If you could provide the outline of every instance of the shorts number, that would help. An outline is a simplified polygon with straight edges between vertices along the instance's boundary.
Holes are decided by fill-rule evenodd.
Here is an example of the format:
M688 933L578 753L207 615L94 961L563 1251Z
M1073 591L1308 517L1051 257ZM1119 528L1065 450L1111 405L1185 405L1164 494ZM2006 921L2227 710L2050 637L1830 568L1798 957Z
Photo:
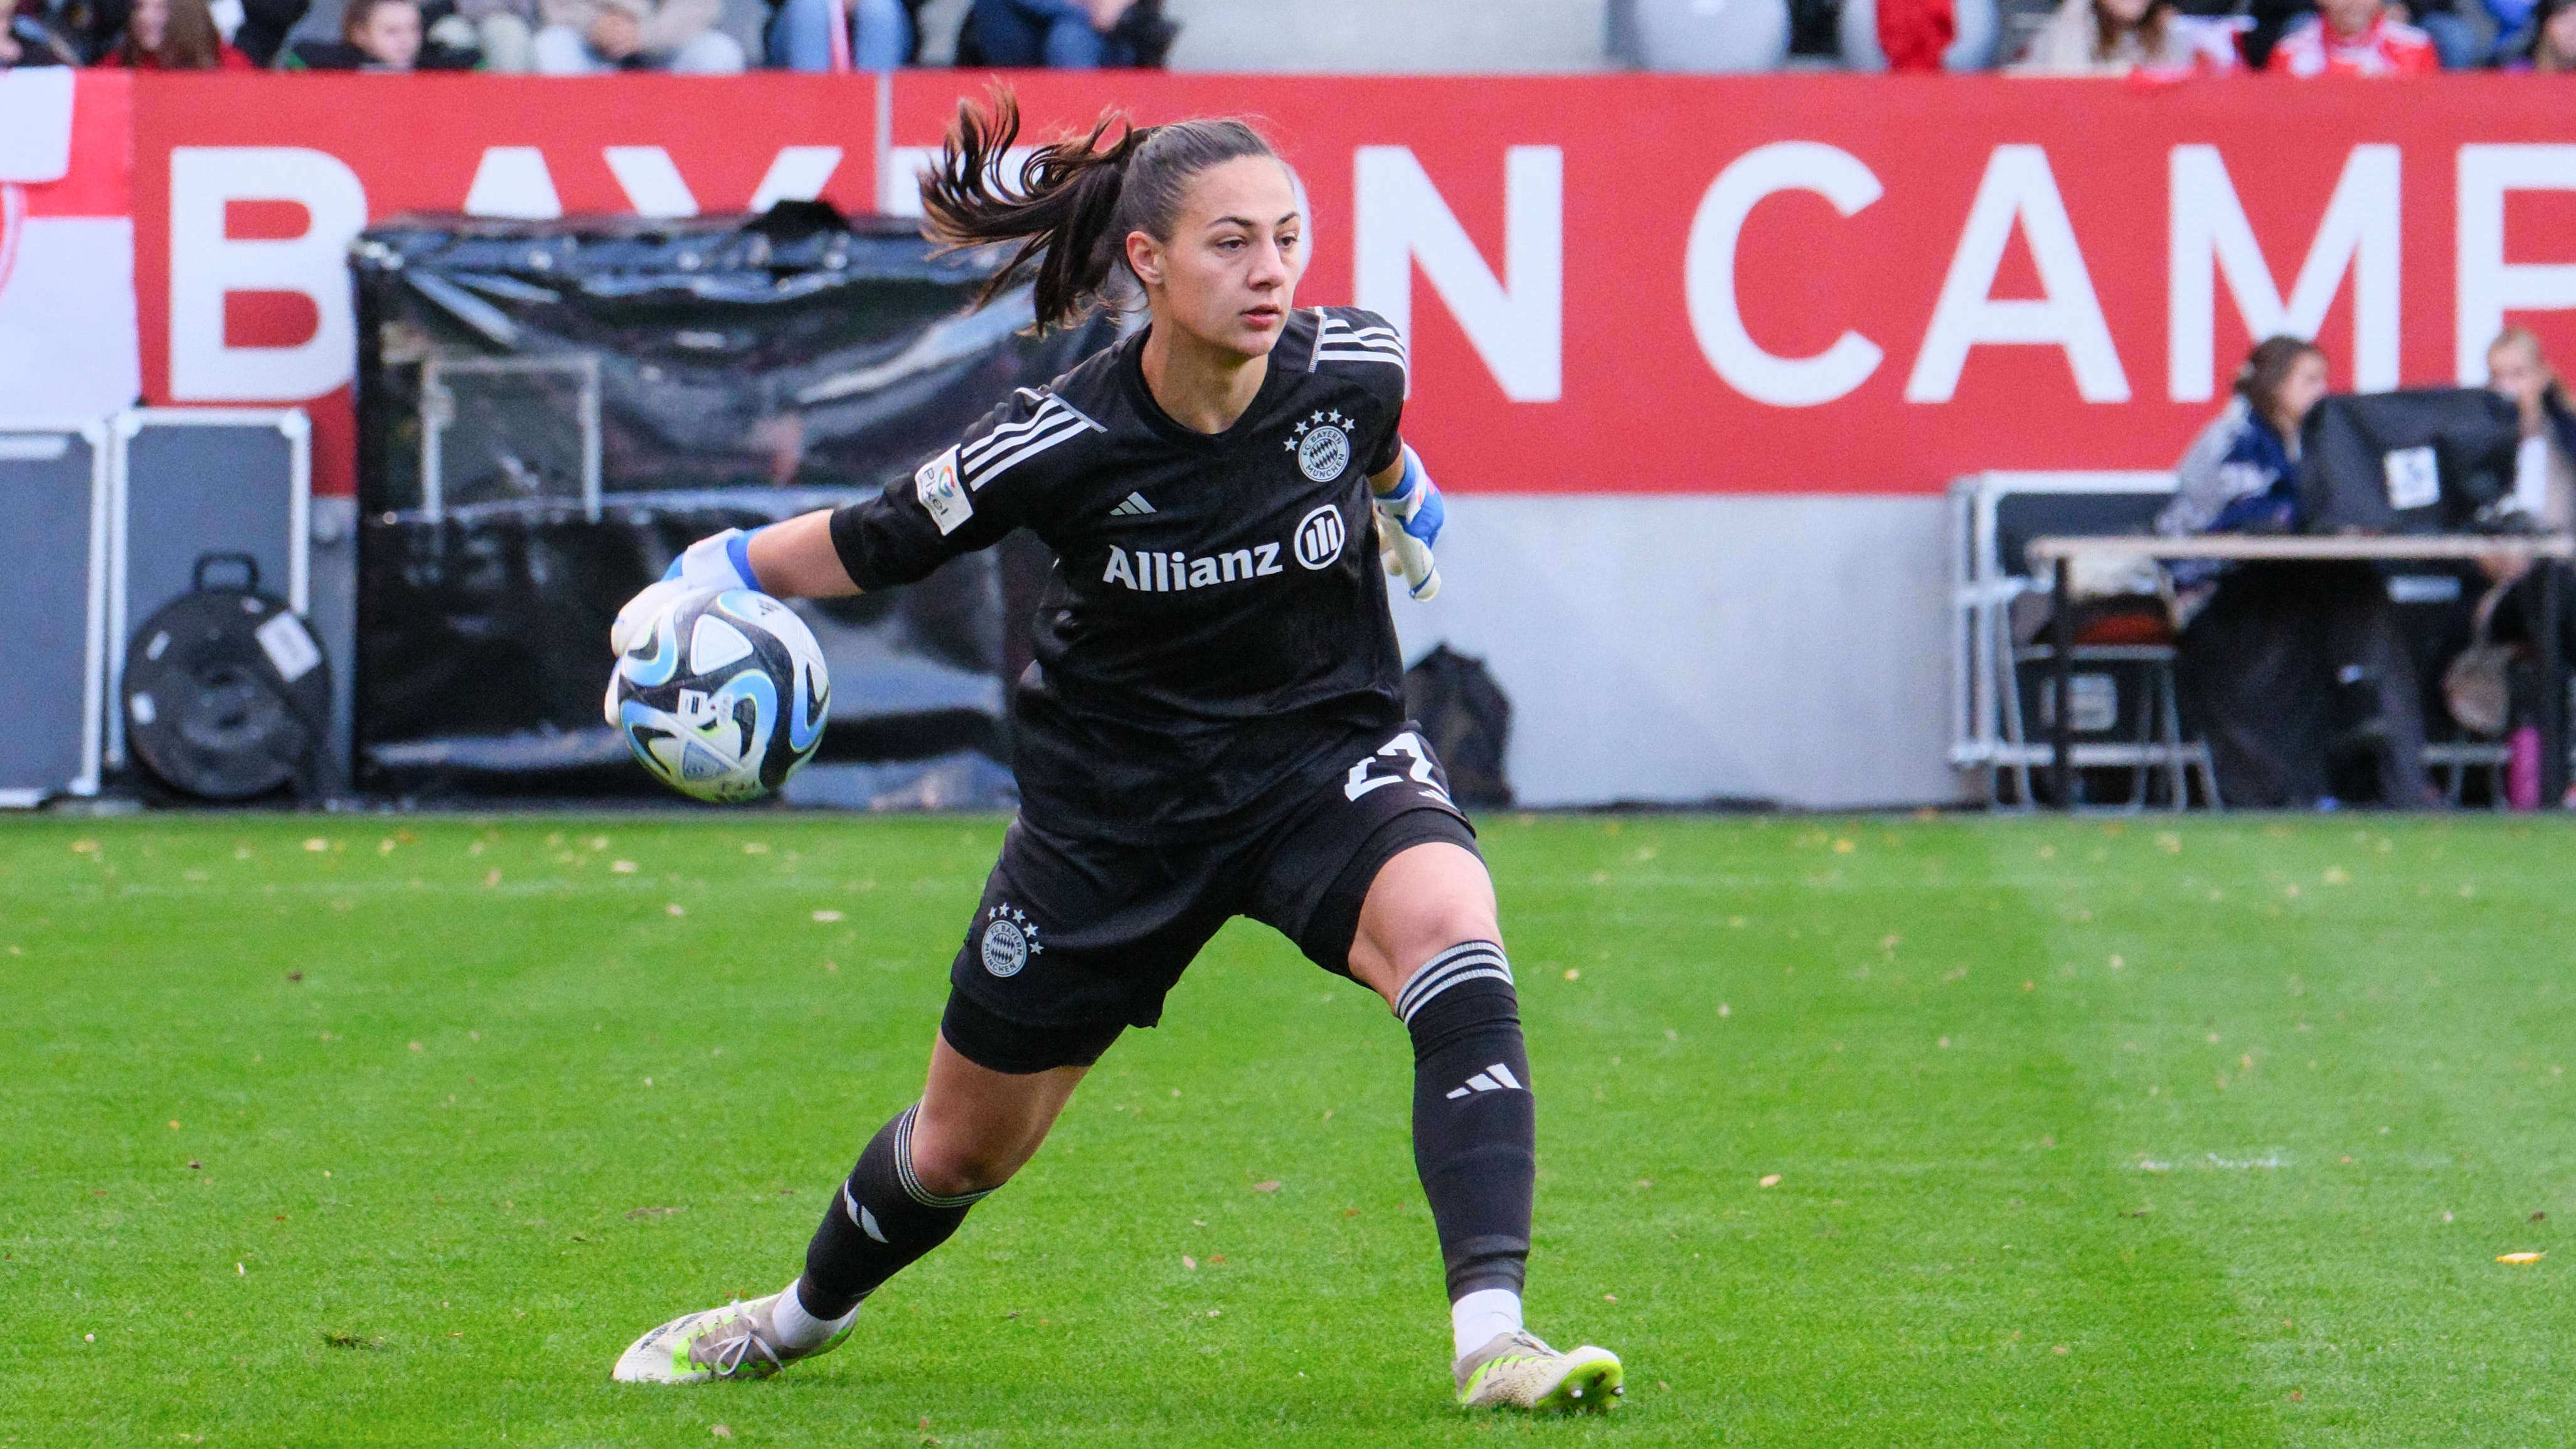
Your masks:
M1364 756L1350 768L1343 788L1347 799L1355 802L1372 790L1408 779L1424 787L1421 794L1444 805L1452 803L1435 778L1431 760L1421 740L1413 732L1407 731L1398 735L1369 756ZM1370 772L1380 759L1410 757L1412 764L1408 771L1398 767L1398 773L1375 775Z

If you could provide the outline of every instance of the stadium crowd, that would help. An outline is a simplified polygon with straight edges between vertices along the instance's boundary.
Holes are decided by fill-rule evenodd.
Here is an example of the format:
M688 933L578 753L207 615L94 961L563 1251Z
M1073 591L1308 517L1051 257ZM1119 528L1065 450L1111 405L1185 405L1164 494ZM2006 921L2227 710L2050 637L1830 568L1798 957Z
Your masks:
M0 0L0 67L78 65L158 70L326 70L388 73L451 70L577 75L641 69L724 75L751 68L750 49L727 28L727 0L337 0L128 0ZM950 19L955 33L945 52L955 64L1078 69L1160 67L1179 27L1164 16L1162 0L974 0ZM757 47L765 67L805 71L893 69L923 61L925 21L938 0L769 0Z
M755 0L0 0L0 66L87 65L170 70L298 69L397 73L448 69L567 75L645 69L716 75L750 68L887 70L926 62L1073 69L1162 66L1179 27L1160 0L765 0L758 24L729 25L728 7ZM1705 65L1635 34L1664 0L1613 0L1611 50L1617 59L1651 69L1761 69L1798 58L1897 71L1999 68L2010 74L2168 79L2246 71L2293 75L2409 76L2446 68L2576 72L2576 0L1971 0L1785 0L1735 7L1758 30L1774 14L1784 50L1774 57L1719 34L1715 48L1753 57Z

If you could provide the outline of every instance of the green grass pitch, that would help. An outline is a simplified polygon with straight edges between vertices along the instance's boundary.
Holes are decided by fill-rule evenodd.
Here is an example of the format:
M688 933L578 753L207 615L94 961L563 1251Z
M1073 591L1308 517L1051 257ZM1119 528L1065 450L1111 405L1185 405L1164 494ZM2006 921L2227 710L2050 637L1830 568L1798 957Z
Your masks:
M1470 1421L1450 1408L1436 1245L1409 1163L1407 1042L1379 1003L1251 925L1230 927L1182 983L1161 1030L1131 1033L1102 1063L1033 1167L869 1305L848 1347L769 1383L638 1389L605 1379L630 1337L676 1312L784 1285L831 1188L875 1126L916 1094L951 955L1001 832L994 819L827 819L758 812L690 817L33 819L0 833L0 1441L28 1445L1438 1445L2536 1445L2576 1439L2565 1222L2576 1152L2569 828L2497 818L2081 821L1495 817L1484 825L1522 991L1542 1115L1532 1327L1623 1353L1630 1393L1606 1422Z

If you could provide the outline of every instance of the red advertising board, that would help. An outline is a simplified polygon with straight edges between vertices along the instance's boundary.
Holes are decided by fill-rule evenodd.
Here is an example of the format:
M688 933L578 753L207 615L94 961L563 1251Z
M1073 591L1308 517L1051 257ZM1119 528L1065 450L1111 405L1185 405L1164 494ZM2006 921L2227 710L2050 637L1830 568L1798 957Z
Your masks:
M1306 302L1358 302L1400 319L1415 351L1407 429L1449 486L1466 491L1924 492L1972 469L2167 467L2216 404L2251 336L2280 329L2316 333L2345 387L2440 384L2480 375L2482 344L2505 319L2525 322L2576 359L2576 111L2547 77L2455 76L2400 83L2221 79L2167 87L1935 77L1282 78L1049 73L1013 78L1041 130L1121 106L1145 122L1206 113L1259 116L1299 171L1315 217ZM328 261L346 231L401 210L717 212L769 195L816 193L856 209L887 196L983 75L926 71L894 77L623 78L576 82L468 77L145 77L135 93L137 257L146 387L157 400L274 402L325 396L346 382L345 299ZM318 403L323 487L336 477L331 404Z

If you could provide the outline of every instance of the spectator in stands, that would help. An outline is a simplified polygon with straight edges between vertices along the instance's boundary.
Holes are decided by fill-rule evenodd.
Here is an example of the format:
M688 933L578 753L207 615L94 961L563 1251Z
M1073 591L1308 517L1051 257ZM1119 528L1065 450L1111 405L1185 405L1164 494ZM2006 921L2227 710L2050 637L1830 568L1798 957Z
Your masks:
M306 14L311 0L227 0L219 5L203 5L212 16L218 42L245 57L252 68L267 68L281 55L287 35ZM85 51L96 65L123 65L116 57L130 33L134 0L68 0L57 8L67 17L86 11Z
M2123 77L2141 69L2154 73L2226 72L2240 68L2234 37L2237 24L2178 13L2174 0L2065 0L2030 42L2021 60L2007 69L2019 75Z
M2499 29L2493 6L2527 11L2529 0L2434 0L2392 0L2390 14L2428 33L2442 69L2473 69L2487 66L2494 58Z
M2317 15L2294 22L2270 52L2266 69L2304 79L2324 75L2385 77L2423 75L2440 69L2440 59L2432 37L2424 30L2393 17L2383 0L2320 0Z
M1160 67L1178 27L1163 16L1161 0L975 0L960 37L959 64L1074 69Z
M304 41L291 46L281 68L292 69L408 73L414 70L470 70L480 59L472 50L460 50L424 36L423 12L417 0L344 0L341 41ZM469 37L474 33L469 25L462 32Z
M2006 69L2012 74L2059 76L2123 76L2140 66L2172 67L2189 62L2173 53L2168 23L2174 12L2173 0L2064 0L2044 26L2034 34L2024 55Z
M0 0L0 70L46 66L72 66L80 63L73 45L57 31L41 13L19 14L16 0Z
M2382 804L2413 809L2439 802L2424 767L2424 720L2416 667L2379 574L2368 564L2288 563L2221 565L2181 560L2170 567L2184 628L2177 645L2176 680L2184 711L2208 743L2226 804L2259 807L2331 806L2338 798L2338 770L2344 762L2364 763ZM2237 377L2234 397L2192 445L2177 468L2177 494L2155 525L2164 536L2295 532L2303 523L2296 481L2303 421L2330 388L2326 359L2311 342L2276 336L2255 347Z
M206 0L134 0L122 34L99 64L111 67L156 70L256 70L253 60L222 39Z
M831 69L834 11L832 0L775 0L763 37L766 63L772 67L812 72ZM852 66L863 71L891 71L908 63L916 48L912 8L905 0L849 0L847 10L853 33L850 40Z
M435 3L423 14L429 22L429 41L455 52L473 52L480 56L480 69L493 73L520 74L533 69L532 42L536 19L535 0L454 0L453 9L443 16L434 12L441 7Z
M2576 0L2543 0L2533 10L2529 18L2528 38L2512 46L2513 53L2504 68L2549 73L2576 73Z
M535 71L551 75L581 75L650 68L690 74L733 74L744 70L745 58L740 44L717 28L722 16L722 0L539 0L544 26L533 38L531 52Z

